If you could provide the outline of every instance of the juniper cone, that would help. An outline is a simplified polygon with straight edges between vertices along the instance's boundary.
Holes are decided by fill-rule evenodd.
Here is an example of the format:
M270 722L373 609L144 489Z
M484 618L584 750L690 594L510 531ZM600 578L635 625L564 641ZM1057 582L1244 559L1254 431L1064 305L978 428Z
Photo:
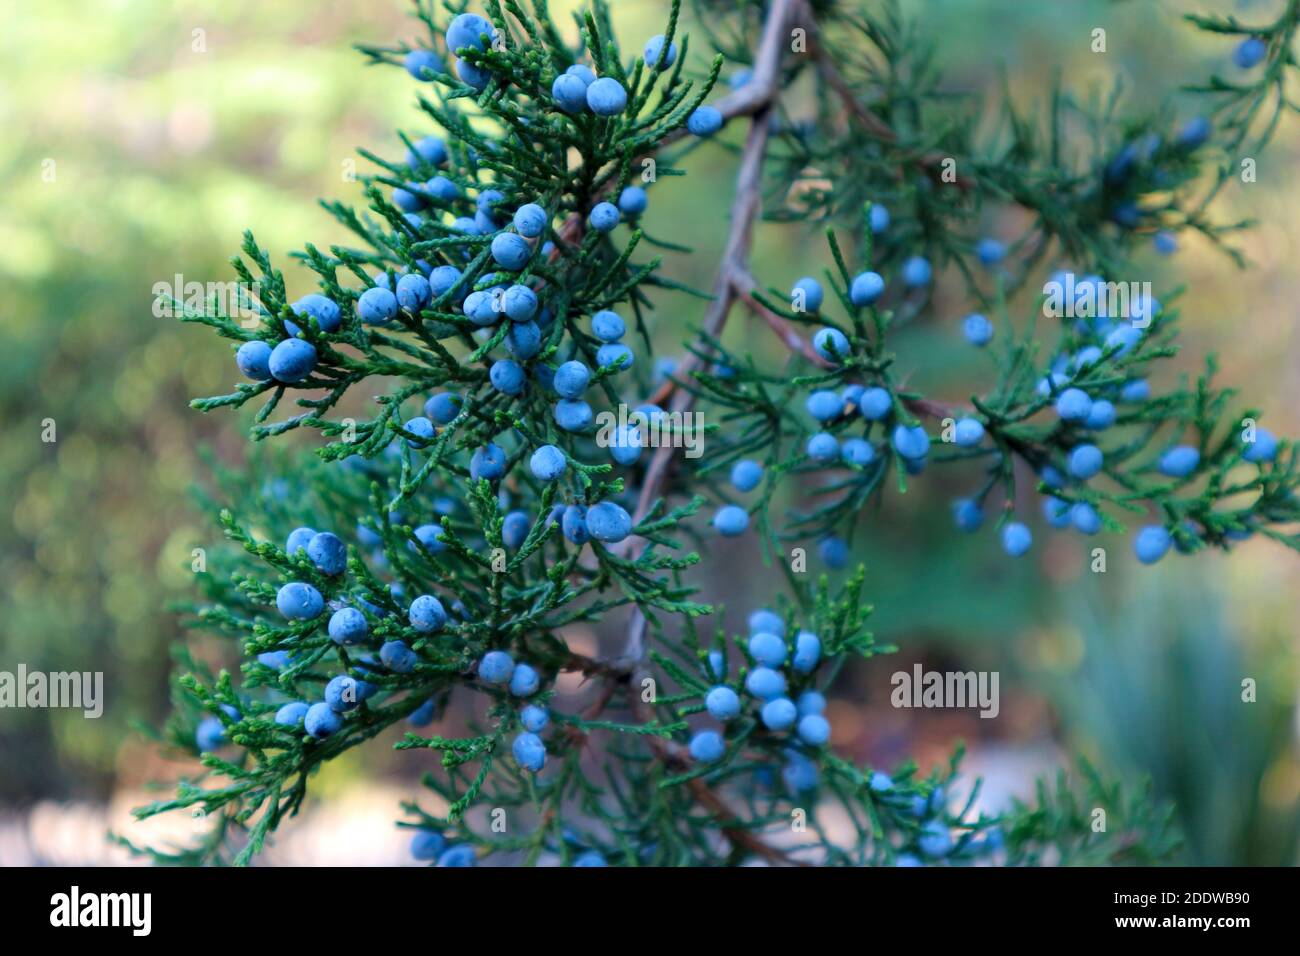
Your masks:
M1297 22L1296 4L1268 28L1207 16L1172 26L1220 37L1246 75L1150 117L1089 111L1060 87L1033 121L1004 101L1007 137L977 136L973 98L928 96L942 85L927 65L901 100L871 64L915 55L916 27L870 3L699 3L710 29L691 29L676 1L655 36L616 37L599 1L569 23L553 22L544 3L489 3L455 17L421 2L409 38L362 51L371 63L410 73L423 122L371 150L357 195L324 205L354 235L353 243L292 253L317 279L294 288L250 232L232 266L261 302L258 325L184 312L231 343L233 392L192 402L202 412L256 405L254 442L303 432L315 455L265 455L262 468L297 481L291 502L234 495L219 522L233 547L215 559L195 626L229 640L237 671L181 673L169 740L202 756L205 775L136 814L202 808L213 831L190 851L144 850L162 861L248 863L302 803L319 766L362 744L440 754L427 799L405 807L413 858L448 867L490 862L586 865L1143 863L1171 859L1179 838L1147 790L1119 789L1087 764L996 815L965 812L959 748L942 770L857 763L839 754L826 694L845 661L886 653L867 629L867 569L851 565L851 543L905 489L946 512L998 562L1033 554L1051 534L1104 545L1135 574L1172 552L1299 545L1295 444L1261 426L1267 410L1216 384L1214 359L1189 383L1175 371L1180 307L1198 307L1176 287L1113 301L1155 235L1166 252L1192 231L1232 254L1233 225L1215 222L1204 190L1265 146ZM735 193L712 288L691 291L668 276L682 248L642 229L687 150L731 171ZM979 394L922 394L903 380L894 353L898 327L916 320L995 359ZM695 566L726 547L763 550L769 608L714 607ZM756 231L794 228L827 246L834 269L793 261L782 275L753 275L748 256ZM645 428L601 448L595 414L651 407ZM652 423L680 436L691 411L704 415L704 456L648 440ZM749 323L738 344L770 333L786 359L760 362L723 344L727 323ZM589 657L566 642L576 628L601 628L614 651ZM556 678L578 672L591 692L582 707L558 706ZM468 713L472 730L450 737L426 728L454 705ZM991 228L980 211L1012 204L1021 233ZM965 487L956 503L936 494L931 473L943 468ZM682 357L653 355L651 336L683 343ZM1111 815L1102 834L1078 808L1097 805ZM485 807L507 810L505 833L487 826ZM816 824L829 811L854 825L829 831ZM796 549L813 553L811 571L792 569ZM815 487L816 507L787 507Z

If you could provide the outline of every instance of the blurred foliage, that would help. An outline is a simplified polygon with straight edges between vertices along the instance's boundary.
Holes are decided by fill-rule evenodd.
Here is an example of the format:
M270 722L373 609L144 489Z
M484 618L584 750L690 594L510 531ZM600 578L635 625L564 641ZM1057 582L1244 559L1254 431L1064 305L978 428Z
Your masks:
M393 125L419 126L409 86L394 70L365 69L350 44L413 32L401 2L278 3L43 0L38 10L6 19L0 49L9 71L0 93L0 115L17 134L0 138L0 172L9 186L0 213L0 482L0 668L104 670L108 707L98 722L60 711L0 713L0 801L109 789L118 773L133 783L145 772L116 762L131 717L155 722L166 710L167 643L179 633L176 616L159 610L191 592L190 550L213 541L218 531L187 501L186 487L207 475L194 450L206 440L228 461L242 445L243 424L189 412L186 399L230 386L234 366L220 350L194 347L194 332L152 315L152 288L182 266L186 279L225 281L242 228L251 225L270 249L293 248L306 235L323 247L342 233L315 202L317 196L357 198L344 175L356 143L388 142ZM1276 551L1265 542L1239 549L1237 576L1200 576L1195 586L1206 607L1178 626L1161 611L1188 613L1182 569L1151 575L1140 594L1118 604L1122 573L1088 584L1093 621L1061 598L1086 577L1086 541L1056 536L1033 563L993 560L985 542L953 535L946 502L966 489L939 477L899 500L856 541L882 642L951 646L1038 641L1049 623L1074 617L1086 632L1095 698L1087 708L1062 695L1066 732L1155 777L1158 790L1180 803L1194 856L1208 863L1295 858L1294 676L1286 691L1251 708L1199 706L1218 668L1266 659L1254 637L1280 634L1296 613L1297 574L1275 571ZM1078 87L1108 96L1118 77L1140 105L1156 102L1176 77L1223 68L1232 47L1177 24L1177 13L1205 8L1192 2L1028 4L1015 0L913 0L908 6L961 29L944 40L945 69L958 89L973 92L1006 82L1015 96L1036 96L1059 69ZM1207 247L1187 242L1179 266L1199 278L1182 320L1187 354L1223 351L1224 377L1272 390L1275 430L1295 432L1299 407L1290 292L1296 243L1295 130L1284 127L1254 191L1237 184L1223 197L1232 213L1261 216L1265 225L1243 241L1254 270L1242 274ZM730 169L689 156L689 176L655 195L645 222L651 234L692 241L696 255L671 259L668 273L695 286L707 284L723 238ZM981 358L951 333L960 303L939 293L932 316L900 334L901 372L912 357L918 389L962 395L979 378ZM763 230L753 261L761 281L779 286L830 263L802 226ZM715 599L738 609L752 604L757 556L732 548ZM1232 583L1270 572L1280 595L1267 616L1230 614ZM634 32L661 12L654 0L615 3L615 21ZM777 348L737 321L728 331L729 347ZM1270 16L1273 3L1225 3L1245 18ZM1089 30L1107 27L1109 53L1089 53ZM41 420L57 421L58 443L40 442ZM1139 666L1166 676L1160 685L1137 684ZM1116 683L1103 681L1102 655L1115 655ZM1151 279L1167 275L1152 252ZM681 329L700 318L683 310ZM1098 701L1115 694L1113 714Z

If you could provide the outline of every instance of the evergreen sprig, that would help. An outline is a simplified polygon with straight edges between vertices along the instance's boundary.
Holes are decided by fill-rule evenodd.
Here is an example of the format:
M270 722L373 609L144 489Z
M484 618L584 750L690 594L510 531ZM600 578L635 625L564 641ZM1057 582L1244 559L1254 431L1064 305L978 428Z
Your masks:
M1119 98L1087 105L1056 84L1040 112L1001 99L993 132L977 132L985 104L946 95L934 51L894 4L697 3L700 38L715 51L704 69L691 68L680 2L671 4L656 64L621 49L602 1L576 18L576 47L542 1L487 0L485 21L421 0L422 43L360 48L374 65L402 65L422 83L419 108L444 139L400 133L405 160L362 152L377 170L360 181L366 208L324 203L357 243L294 254L320 280L317 298L292 301L283 275L249 232L233 268L256 298L257 326L186 308L180 314L237 343L255 381L192 404L203 411L258 402L253 439L313 428L324 438L313 464L264 452L254 458L262 490L248 495L246 477L219 469L222 530L235 547L213 555L192 625L239 644L242 680L182 661L167 739L178 751L202 752L203 773L137 816L190 808L214 820L210 833L189 851L142 850L160 863L247 862L303 803L311 776L325 761L405 723L395 749L437 752L441 770L424 777L438 809L405 806L421 858L642 865L976 863L1147 863L1167 859L1178 847L1168 808L1106 782L1088 765L995 817L952 802L961 749L943 771L857 766L817 739L775 725L749 684L764 666L743 636L725 631L690 575L715 532L734 533L735 509L698 521L705 505L735 502L790 591L761 623L793 652L779 695L812 708L848 660L893 652L870 635L862 568L839 588L791 571L790 544L849 535L894 487L903 492L930 462L980 474L958 520L977 525L991 505L1006 536L1026 488L1042 492L1050 513L1090 516L1113 533L1147 515L1180 551L1229 546L1255 531L1297 550L1296 447L1258 428L1259 412L1213 384L1215 365L1159 394L1144 384L1177 350L1177 289L1110 309L1096 302L1153 232L1196 230L1218 243L1246 224L1213 222L1207 208L1269 99L1285 110L1298 3L1264 29L1217 17L1191 19L1203 31L1266 37L1269 53L1257 82L1196 85L1214 104L1208 118L1173 128L1172 115L1122 116ZM660 273L661 256L685 249L641 229L637 194L702 145L710 110L744 126L728 239L710 292L686 288ZM928 314L931 267L949 267L996 326L987 387L964 398L924 395L897 372L896 330ZM831 293L824 307L757 282L748 265L751 237L762 221L815 224L836 266L813 284ZM565 362L583 362L597 406L642 412L631 432L572 425L558 409L553 385ZM674 366L648 363L655 309L695 294L709 305ZM725 324L742 308L789 352L781 369L725 345ZM969 230L984 205L1010 203L1027 212L1025 233L993 251ZM600 657L575 650L564 629L627 620L620 648ZM642 355L629 371L591 317L621 307ZM1050 284L1028 304L1016 296L1047 262L1070 263L1082 276L1065 303ZM466 736L416 733L457 697L477 701ZM597 689L583 713L551 708L560 674L579 673ZM720 686L739 702L723 735L697 729ZM487 657L500 652L537 673L535 689L498 680ZM1075 391L1115 412L1103 426L1060 410ZM318 526L345 531L346 563L315 553ZM726 477L739 462L761 466L761 481L747 500ZM800 407L808 392L830 392L835 409L818 425ZM621 205L627 234L592 227L597 205ZM815 115L799 119L786 92L808 81ZM337 687L351 694L305 722L292 704L329 700ZM1101 453L1095 482L1071 460L1083 444ZM865 295L860 284L869 272L913 277ZM545 445L564 463L558 478L529 463ZM382 389L371 417L357 417L354 391ZM364 623L355 639L329 633L344 610ZM1192 467L1167 468L1163 453L1184 445L1196 451ZM883 389L888 406L863 421L863 390ZM1082 314L1041 330L1038 316L1061 305ZM621 107L596 111L591 70ZM545 716L544 772L526 746ZM412 604L435 596L443 619L428 623ZM445 395L430 418L409 412L433 392ZM516 321L509 298L532 296L538 307ZM283 345L305 362L286 372L274 357ZM681 456L692 435L707 440L707 457ZM281 476L293 468L307 493L290 495ZM581 104L564 103L568 75L584 90ZM727 95L712 97L726 64L735 69ZM979 423L978 441L956 440L963 421ZM521 219L530 203L541 208L536 231ZM319 604L299 614L285 593ZM829 826L831 804L849 830Z

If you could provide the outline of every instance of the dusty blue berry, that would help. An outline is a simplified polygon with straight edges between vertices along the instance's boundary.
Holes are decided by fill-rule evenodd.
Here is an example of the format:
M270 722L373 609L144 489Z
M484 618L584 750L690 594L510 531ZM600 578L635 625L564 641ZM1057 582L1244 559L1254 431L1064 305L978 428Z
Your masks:
M447 615L443 606L437 598L431 595L420 595L412 603L408 612L408 620L413 628L422 633L430 633L441 629L447 623Z
M725 755L726 746L722 736L715 731L710 730L698 731L691 739L688 749L693 760L700 763L715 763Z
M555 446L550 444L539 447L530 458L530 469L535 477L543 481L554 481L563 475L567 467L567 461L563 452Z
M666 37L661 34L652 37L646 44L644 50L644 60L647 66L653 69L665 69L674 65L677 57L677 48L675 43L666 43Z
M520 712L520 721L525 730L532 733L539 733L549 724L549 714L546 708L536 705L529 705Z
M791 665L796 672L804 674L811 673L816 667L820 659L821 651L821 643L818 636L808 631L801 630L796 636L794 654L792 658Z
M757 667L748 674L745 681L746 690L755 697L766 700L779 697L786 692L786 680L780 672L767 667Z
M263 381L273 378L269 363L272 353L272 347L267 343L260 340L252 340L242 344L236 353L236 364L242 374L251 379Z
M762 481L764 472L763 467L757 462L747 459L742 459L734 464L730 473L730 480L732 484L738 491L745 492L752 491Z
M698 137L706 137L714 135L723 127L723 115L715 108L708 105L703 105L694 110L687 119L687 128L690 133Z
M277 381L293 384L308 378L315 366L318 357L315 348L308 342L294 337L278 343L272 350L268 358L268 370Z
M575 114L583 111L587 105L587 85L579 77L566 73L556 77L552 84L551 95L557 106L565 113Z
M819 311L824 300L824 291L820 283L814 277L803 277L796 281L791 292L791 307L794 312L815 312Z
M1169 550L1173 542L1172 535L1161 525L1148 525L1139 530L1134 540L1134 551L1139 561L1144 564L1152 564L1160 560Z
M328 626L328 632L332 640L337 644L344 646L352 646L363 642L368 635L368 624L366 618L358 609L351 607L344 607L335 611L331 616Z
M780 667L785 661L789 653L784 640L775 633L759 631L750 637L748 643L748 649L751 657L761 665L773 668Z
M618 207L621 213L630 217L634 218L644 213L648 205L648 199L646 191L642 187L629 185L621 190L618 201Z
M739 715L741 706L739 696L730 687L718 686L709 691L705 699L705 705L709 714L719 721L729 721Z
M763 723L768 729L776 731L786 730L794 724L797 718L797 709L794 703L785 697L779 697L768 701L764 704L760 712L760 716Z
M1022 523L1010 522L1003 527L1001 536L1004 552L1013 557L1023 556L1030 548L1032 544L1032 534L1029 528Z
M968 342L981 347L987 344L993 337L993 325L984 315L977 313L972 313L963 320L963 333Z
M621 214L616 206L608 202L600 202L591 209L588 220L588 225L597 232L610 232L618 225L621 219Z
M853 279L850 288L850 300L854 306L863 307L874 303L884 291L885 283L882 277L874 271L868 271L860 274Z
M561 429L571 432L583 432L591 425L593 418L593 412L590 405L584 401L564 399L556 403L553 415L555 422Z
M1158 464L1159 471L1166 476L1177 478L1184 478L1192 474L1200 464L1200 453L1197 448L1187 445L1180 445L1168 450L1161 455Z
M821 746L829 740L830 734L830 724L822 714L810 714L799 718L797 728L797 735L803 742L811 746Z
M626 332L626 325L621 316L610 310L600 310L592 316L591 327L593 336L604 343L615 343L622 339Z
M736 537L745 533L749 525L749 516L745 509L736 505L727 505L720 508L715 514L713 520L713 526L718 533L725 537Z
M1086 480L1094 476L1101 471L1104 463L1103 453L1094 445L1084 444L1075 447L1070 453L1067 462L1067 469L1072 476L1081 480Z
M512 743L512 754L521 768L535 774L544 768L546 757L546 748L540 737L530 732L525 732L518 735Z
M529 697L536 693L540 686L540 676L534 668L525 663L519 663L515 667L510 679L509 686L510 693L517 697Z
M487 684L502 685L507 684L510 680L515 668L515 663L507 652L497 650L488 652L480 661L478 667L478 677Z
M590 110L600 116L612 116L620 113L626 108L628 97L626 91L618 81L610 77L601 77L592 82L586 89L586 101Z
M320 571L328 575L339 575L346 569L347 557L346 545L335 535L329 532L323 532L313 536L306 548L308 556Z
M291 582L278 589L276 600L277 608L284 617L290 620L309 620L318 616L324 610L324 601L319 591L312 585L300 582Z
M590 370L580 361L573 360L563 363L556 371L553 382L553 390L563 398L570 399L578 399L585 391L590 380Z

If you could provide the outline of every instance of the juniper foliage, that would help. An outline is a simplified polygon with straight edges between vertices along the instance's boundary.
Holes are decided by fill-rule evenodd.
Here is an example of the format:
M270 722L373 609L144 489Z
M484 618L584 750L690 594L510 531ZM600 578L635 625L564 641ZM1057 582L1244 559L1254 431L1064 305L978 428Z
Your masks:
M954 804L961 749L943 771L864 767L765 726L743 684L756 663L693 583L692 571L713 537L702 509L738 500L770 565L787 572L778 610L788 636L805 629L821 638L819 665L787 674L789 696L828 687L848 660L892 652L868 632L861 567L838 588L789 571L790 543L852 533L929 462L984 475L972 500L1009 522L1025 487L1096 508L1109 533L1150 514L1183 551L1227 547L1253 532L1298 549L1295 446L1282 440L1274 455L1247 459L1260 411L1214 383L1215 365L1145 400L1122 401L1123 387L1156 372L1177 350L1177 288L1122 315L1101 313L1043 328L1008 303L1050 264L1068 263L1091 278L1125 276L1137 247L1158 231L1196 231L1226 250L1242 224L1215 221L1210 203L1234 174L1243 148L1261 149L1286 110L1299 3L1263 27L1195 16L1193 28L1268 40L1268 60L1245 82L1214 78L1189 88L1205 99L1205 126L1176 124L1173 111L1127 116L1120 97L1084 102L1058 82L1033 110L1002 97L995 126L980 123L988 104L946 96L935 49L895 5L776 0L696 4L690 30L676 0L663 28L676 59L655 69L617 40L604 2L561 25L541 0L486 0L492 41L448 51L444 31L463 5L419 2L420 43L362 48L370 63L399 68L415 48L437 57L417 85L419 107L446 144L444 163L421 160L417 134L399 133L415 164L365 150L364 207L325 202L356 243L296 252L342 315L335 332L295 308L283 274L249 232L233 267L256 297L256 328L203 308L183 314L237 344L299 336L316 350L311 374L293 385L267 378L192 404L203 411L260 403L250 434L256 442L297 430L320 435L315 464L264 451L253 458L263 494L248 494L248 476L218 469L221 529L236 547L213 555L192 624L239 647L241 674L210 673L182 651L167 744L193 754L199 720L217 719L230 745L201 755L204 772L137 816L189 808L212 821L208 837L184 851L138 849L162 863L249 862L302 803L321 764L457 700L472 700L473 726L464 737L402 732L395 748L439 753L442 767L423 782L440 799L407 805L403 827L435 832L493 862L571 862L594 852L606 864L891 863L1146 863L1169 859L1179 843L1168 806L1105 781L1087 764L996 816L973 814L978 782ZM660 272L661 259L686 250L631 221L611 233L587 227L592 206L652 178L668 190L686 152L728 148L687 134L686 121L706 102L744 130L725 252L712 290L690 290ZM908 290L893 278L920 252L996 323L988 388L962 401L918 393L898 379L891 333L930 312L929 283ZM595 369L588 394L610 408L648 404L705 413L708 455L695 461L663 446L622 467L591 434L557 426L550 377L569 358ZM824 309L809 309L749 273L748 248L761 220L824 234L834 259ZM517 283L537 292L541 341L517 395L494 387L491 370L515 323L476 324L461 307L467 295ZM511 753L525 703L547 706L559 673L580 672L593 684L592 704L579 714L550 709L545 770L532 774ZM386 324L365 325L356 312L361 292L447 265L460 271L456 283ZM325 683L347 673L373 690L327 737L273 720L284 701L320 701ZM624 87L628 105L612 117L558 108L551 86L575 62ZM556 506L623 501L636 525L626 540L574 544L558 528ZM687 743L709 689L726 682L744 701L717 762L692 760ZM799 410L809 389L886 388L893 404L886 422L864 422L851 408L821 427ZM1018 205L1027 225L994 269L980 266L972 226L987 205ZM333 575L277 544L296 526L351 530L346 572ZM651 363L651 331L692 295L709 303L670 373ZM738 311L777 335L790 354L784 368L767 367L723 344L723 324ZM494 260L493 242L523 203L540 204L548 223L518 269ZM630 370L600 364L589 316L621 309L639 357ZM1051 406L1067 387L1115 399L1119 418L1102 433L1056 417ZM477 663L497 649L538 670L542 688L525 701L480 676ZM565 627L627 621L619 653L586 657L565 644ZM811 434L871 440L871 460L827 466L805 453ZM310 583L327 601L326 613L287 622L274 608L285 582ZM454 417L430 436L407 427L414 407L444 389L462 398ZM363 611L369 635L357 646L332 642L324 625L344 605ZM1102 447L1105 470L1095 482L1069 481L1068 455L1085 441ZM938 426L930 454L905 458L894 450L892 426ZM433 634L408 623L412 598L435 594L452 612ZM747 504L724 479L741 458L763 463L763 484ZM558 481L539 481L527 461L543 443L562 449L568 469ZM1192 473L1169 479L1154 462L1179 441L1200 451ZM894 280L874 303L854 305L852 278L868 268ZM492 442L506 451L502 477L480 478L470 456ZM953 418L978 418L987 438L971 448L951 443ZM382 390L367 419L340 412L355 389ZM415 653L413 667L387 667L375 651L398 640ZM504 516L515 508L529 516L526 535L507 543ZM816 489L816 506L787 510L788 488ZM813 329L838 329L848 347L814 348ZM829 805L850 823L851 839L825 827ZM393 190L416 192L417 213L398 208ZM889 210L888 229L871 228L874 206ZM1110 815L1105 832L1092 828L1094 807ZM418 185L435 174L452 184L437 191Z

